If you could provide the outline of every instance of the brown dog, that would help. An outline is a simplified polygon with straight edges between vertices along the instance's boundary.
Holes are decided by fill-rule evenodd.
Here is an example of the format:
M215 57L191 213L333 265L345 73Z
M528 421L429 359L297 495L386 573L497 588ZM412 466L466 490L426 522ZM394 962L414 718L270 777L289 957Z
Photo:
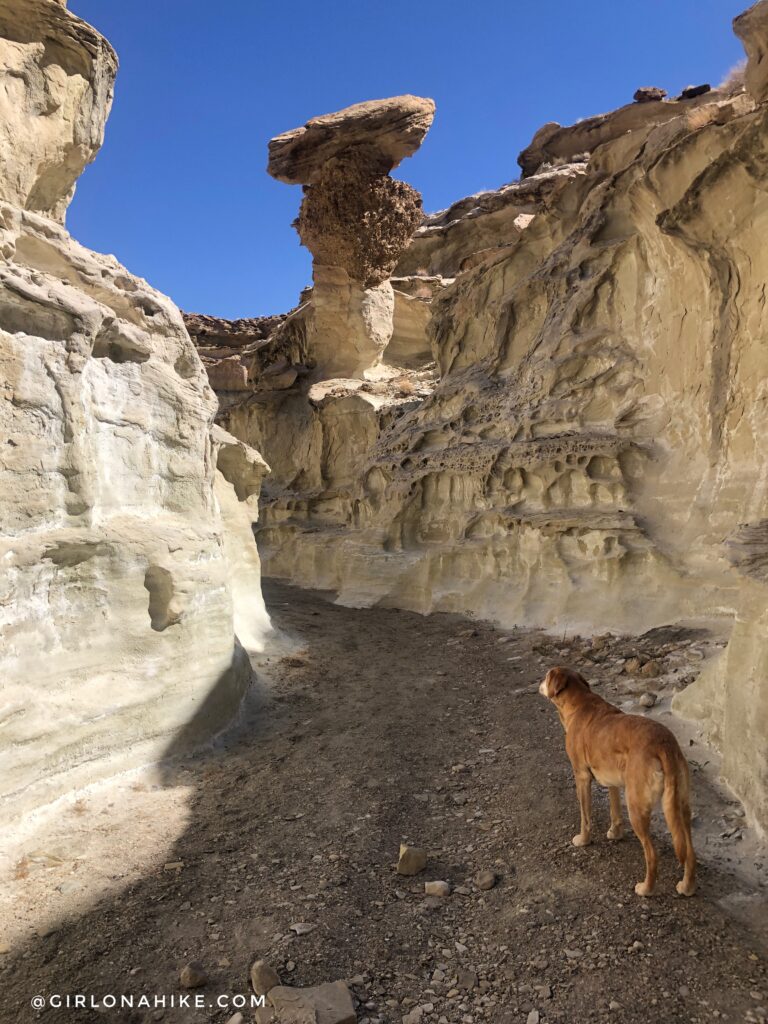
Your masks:
M678 861L684 868L684 877L677 885L677 892L690 897L695 891L696 860L692 842L688 765L673 734L663 725L638 715L628 715L591 691L587 681L577 672L561 666L549 670L539 689L540 693L554 703L566 733L566 750L572 765L581 813L581 831L572 840L577 847L588 845L591 835L591 786L593 778L609 790L611 826L607 834L608 839L620 839L623 835L620 788L624 788L630 822L643 847L646 864L646 876L634 889L639 896L651 896L655 885L657 872L657 855L650 836L650 814L660 798Z

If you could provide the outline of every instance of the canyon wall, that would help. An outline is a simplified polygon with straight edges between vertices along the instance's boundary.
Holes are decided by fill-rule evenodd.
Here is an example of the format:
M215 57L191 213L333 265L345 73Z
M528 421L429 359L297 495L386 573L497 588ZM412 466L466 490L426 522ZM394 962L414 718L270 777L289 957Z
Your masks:
M252 674L244 645L259 650L270 627L260 593L259 561L250 526L266 464L256 453L212 424L218 403L176 306L109 256L95 254L72 240L62 223L77 178L101 145L118 61L107 41L55 0L0 0L0 511L0 813L5 820L107 774L159 758L184 726L185 743L192 745L221 728L234 713Z
M380 352L375 372L357 366L354 376L335 373L326 355L316 360L306 327L315 300L311 291L259 346L240 393L221 388L222 422L232 433L262 450L274 471L265 488L258 538L267 574L336 592L341 603L394 605L423 612L446 610L556 630L639 632L662 623L714 619L733 630L728 648L675 703L681 712L699 720L724 754L726 776L759 822L768 826L768 693L766 670L768 473L762 447L768 426L768 350L765 289L768 278L768 111L763 58L768 46L768 0L761 0L735 23L749 56L745 87L738 75L720 90L693 86L671 101L658 89L639 89L635 103L569 127L546 124L519 158L524 177L494 192L469 197L422 221L388 281L396 298L392 342ZM281 373L281 387L270 388L270 372Z

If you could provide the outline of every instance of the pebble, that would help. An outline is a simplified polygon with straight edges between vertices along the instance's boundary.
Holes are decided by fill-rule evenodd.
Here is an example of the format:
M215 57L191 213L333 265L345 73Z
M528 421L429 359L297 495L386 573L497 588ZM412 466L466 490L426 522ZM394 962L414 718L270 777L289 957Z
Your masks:
M656 695L650 692L646 692L641 695L639 699L639 703L642 707L649 708L653 707L657 701Z
M444 898L449 896L451 892L450 884L446 881L442 880L435 880L433 881L425 882L424 886L425 894L429 896L435 896Z
M478 976L474 971L466 969L459 969L457 972L457 984L460 989L471 990L477 987L478 983Z
M307 934L314 930L317 926L315 923L297 922L289 926L290 930L294 932L297 935L302 935Z
M527 1017L526 1024L539 1024L540 1020L540 1015L539 1011L534 1009L530 1011Z
M228 1020L227 1024L244 1024L245 1019L242 1013L237 1012Z
M641 676L647 678L655 678L661 675L661 667L658 661L652 659L642 666L640 673Z
M256 995L265 995L274 987L280 984L280 978L276 971L268 964L263 960L259 959L252 964L250 972L250 979L253 990Z
M482 870L475 875L474 882L477 888L484 891L490 890L496 885L497 879L495 872L488 870Z
M426 850L401 843L396 872L401 875L410 876L416 875L425 869L427 864L427 854Z
M201 963L196 960L187 964L181 969L179 977L181 986L185 988L195 988L204 986L208 981L208 976Z

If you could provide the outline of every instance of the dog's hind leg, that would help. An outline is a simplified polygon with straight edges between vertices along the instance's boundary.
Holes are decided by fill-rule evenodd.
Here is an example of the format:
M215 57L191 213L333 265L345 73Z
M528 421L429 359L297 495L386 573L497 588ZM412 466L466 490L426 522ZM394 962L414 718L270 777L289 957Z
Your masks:
M646 867L645 879L635 885L635 894L642 896L651 896L655 887L657 872L657 855L651 839L650 826L652 803L644 798L644 794L636 790L632 791L627 787L627 807L631 824L642 845L645 857Z
M608 840L617 840L623 838L624 832L620 791L618 787L608 786L610 806L610 827L607 833Z
M696 887L696 861L691 832L691 814L688 793L689 788L687 764L682 760L671 768L665 782L662 803L664 813L672 838L676 856L684 870L684 877L676 886L677 893L687 896L694 895Z
M591 798L592 774L586 770L575 773L575 780L581 815L580 831L572 840L574 846L581 847L588 845L591 837Z

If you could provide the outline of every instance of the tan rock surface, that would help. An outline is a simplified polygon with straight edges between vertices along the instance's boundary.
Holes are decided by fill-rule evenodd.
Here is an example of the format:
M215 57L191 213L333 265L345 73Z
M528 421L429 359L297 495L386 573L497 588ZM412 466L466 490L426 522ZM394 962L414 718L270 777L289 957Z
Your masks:
M76 175L99 146L116 64L110 47L95 31L49 0L14 3L0 5L0 62L11 84L12 110L0 109L5 140L0 161L0 524L0 781L0 807L4 820L98 778L161 757L168 748L187 749L226 725L250 680L250 662L235 636L234 591L241 600L238 625L244 642L259 647L268 628L259 586L258 557L250 530L263 463L252 453L241 499L226 480L236 442L210 436L216 401L177 307L110 257L90 252L72 239L60 224ZM227 531L237 528L237 553Z
M76 182L86 165L92 161L102 142L104 126L112 101L117 59L109 43L88 25L51 0L0 0L0 32L4 89L0 90L0 201L62 221ZM44 53L45 41L49 41L49 50Z
M733 21L734 31L744 45L748 59L745 80L747 90L756 101L763 102L768 101L768 0L759 0Z
M376 164L376 174L385 175L419 148L434 118L435 105L433 100L410 95L404 95L385 99L362 102L332 113L313 118L303 126L278 135L269 144L268 174L288 184L314 184L328 162L350 148L363 148Z
M268 1006L256 1011L256 1018L259 1024L346 1024L355 1024L357 1019L349 990L342 980L304 988L296 988L279 985L270 989L267 998Z
M234 414L228 429L263 449L275 472L268 486L259 535L267 573L307 586L337 591L339 602L469 612L505 623L602 633L607 629L636 632L664 623L717 616L735 623L733 638L717 669L679 701L722 747L728 777L762 825L768 824L768 775L755 730L766 729L768 694L764 681L766 583L746 569L763 564L767 510L763 468L768 366L762 328L768 222L768 108L731 89L679 101L638 103L565 130L551 124L539 136L527 170L589 150L589 161L569 166L546 196L531 177L488 198L472 197L418 230L410 252L400 262L404 272L450 271L455 278L433 294L429 331L441 378L432 392L396 403L329 380L321 400L307 392ZM531 219L521 231L514 225L527 181L533 184ZM481 222L497 215L501 224L485 234ZM496 249L471 252L493 239Z
M389 178L388 171L418 147L433 120L434 103L430 100L407 96L361 104L315 119L304 127L271 140L268 172L281 181L305 183L304 196L296 226L302 242L313 254L313 290L304 312L307 354L319 378L345 377L356 378L377 372L394 329L394 297L388 280L422 218L421 195L406 183Z

